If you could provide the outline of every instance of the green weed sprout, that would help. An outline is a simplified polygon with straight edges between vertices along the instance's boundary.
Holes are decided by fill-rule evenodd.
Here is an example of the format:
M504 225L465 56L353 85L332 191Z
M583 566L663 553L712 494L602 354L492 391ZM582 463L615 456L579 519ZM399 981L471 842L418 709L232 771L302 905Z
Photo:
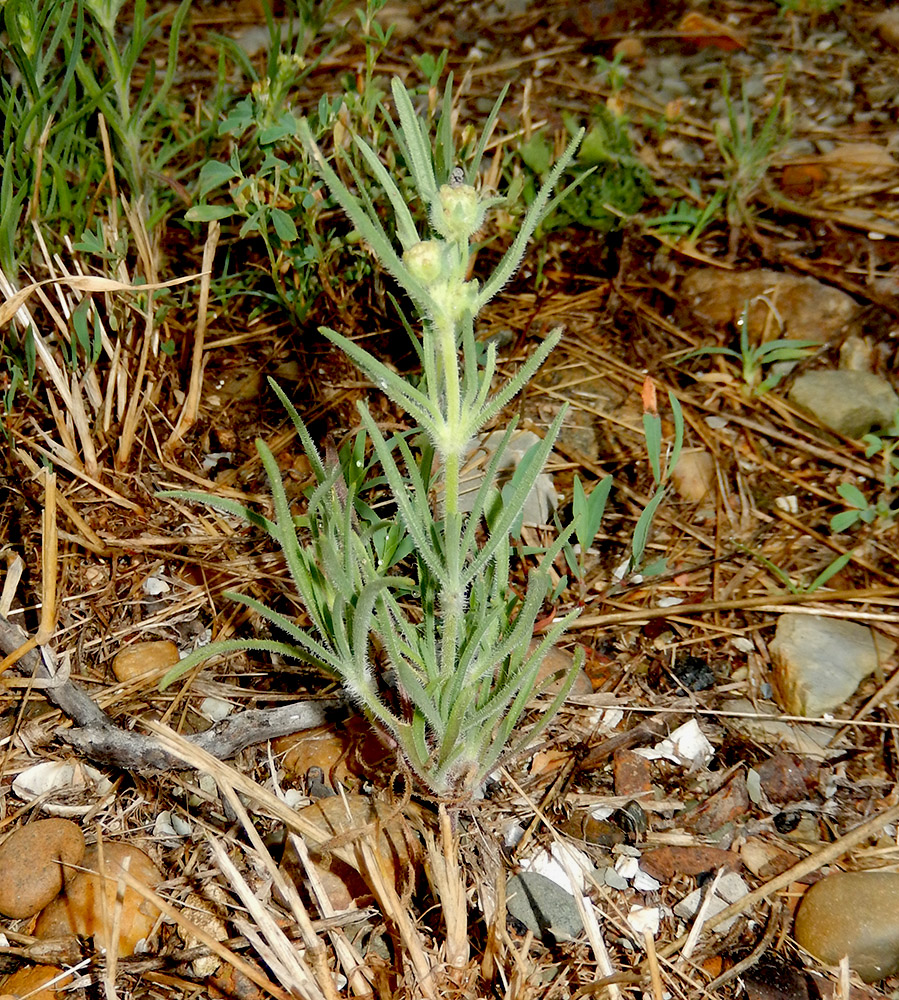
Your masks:
M895 491L899 483L899 457L895 454L899 443L899 411L897 411L890 426L877 433L866 434L863 438L866 457L870 459L879 455L882 467L882 493L876 501L869 500L858 487L851 483L843 483L837 486L837 492L847 505L847 509L833 516L831 520L831 530L837 533L844 532L858 522L872 524L877 518L889 523L899 516L899 509L895 497Z
M763 366L781 362L789 362L807 359L811 350L821 346L818 341L783 338L765 342L757 345L750 344L748 335L750 302L747 301L739 321L740 335L739 350L722 346L702 347L683 355L682 361L705 355L723 355L734 359L740 364L744 396L759 396L773 388L788 374L784 369L774 371L763 378Z
M715 127L716 142L724 161L726 208L728 222L731 227L731 250L735 253L735 243L741 222L753 230L753 221L750 203L761 187L774 155L786 138L790 126L784 110L784 97L787 79L785 74L776 92L772 106L759 128L754 123L748 97L744 87L739 108L731 98L729 77L725 75L722 82L722 89L727 115L727 128Z
M510 586L511 537L520 523L525 500L551 452L563 414L525 457L500 492L495 483L515 422L490 460L470 513L460 511L460 471L469 442L520 392L560 340L561 330L553 331L512 379L494 390L497 360L495 344L479 354L474 332L474 317L513 275L538 224L551 206L551 190L573 157L582 135L576 135L541 187L509 249L483 284L466 278L474 239L495 199L482 197L474 187L485 146L498 116L502 95L492 110L469 165L457 165L451 127L451 85L447 84L433 142L426 122L415 113L409 93L396 79L392 87L398 122L384 115L431 225L423 239L401 191L373 148L356 135L353 140L373 180L365 181L348 156L342 162L357 191L353 193L324 158L304 121L297 130L308 156L357 231L411 301L421 320L421 337L414 337L421 364L421 379L408 382L360 346L331 329L321 329L416 425L415 432L386 438L365 403L358 404L363 425L396 513L380 520L360 500L363 483L329 459L322 460L300 415L276 385L313 468L316 482L301 518L294 517L274 457L262 441L256 443L275 498L273 520L232 501L197 493L167 494L201 501L260 527L278 542L312 627L302 629L291 619L245 595L232 595L284 633L286 640L222 641L191 654L162 680L165 686L209 656L233 650L267 651L311 661L340 680L357 706L394 741L414 774L435 795L466 802L506 753L521 750L542 730L564 701L579 663L561 685L536 725L511 740L531 698L552 682L537 683L538 667L578 611L557 619L531 648L537 616L551 587L549 569L573 530L564 531L530 575L522 596ZM379 187L393 209L398 247L389 237L369 191ZM375 653L385 669L372 666Z
M636 522L632 543L631 571L641 567L653 520L658 509L666 495L671 474L680 456L684 435L684 420L681 406L676 396L669 390L668 395L674 427L674 439L667 453L663 455L662 438L662 422L659 414L655 386L651 378L646 378L643 390L643 402L644 406L643 423L646 448L655 487L653 494ZM665 571L664 561L656 566L643 568L643 576Z

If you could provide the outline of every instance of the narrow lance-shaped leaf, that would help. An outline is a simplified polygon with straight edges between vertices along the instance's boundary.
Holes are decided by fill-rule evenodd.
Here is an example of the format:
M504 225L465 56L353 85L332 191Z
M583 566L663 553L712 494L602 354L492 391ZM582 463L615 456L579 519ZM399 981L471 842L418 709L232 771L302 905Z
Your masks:
M548 430L544 439L527 453L526 459L518 467L512 482L512 489L504 503L503 511L492 528L487 540L476 558L466 569L463 579L466 586L476 574L480 572L492 558L498 546L506 542L512 527L521 516L527 498L545 464L557 437L566 413L567 408L563 407Z
M201 503L223 512L239 517L249 523L264 530L272 537L277 537L277 528L274 522L255 512L246 506L234 500L198 491L169 490L157 492L156 496L163 498L181 499Z
M552 191L562 173L572 160L585 132L583 128L578 131L554 166L530 207L517 236L478 296L476 312L485 304L490 301L514 274L523 258L527 245L537 227L545 216L545 210Z
M526 385L561 339L562 332L561 328L555 328L525 362L513 378L509 381L491 397L480 411L472 416L473 433L496 417Z
M320 327L320 331L346 354L392 401L401 406L421 424L426 430L434 426L434 411L431 401L421 392L406 381L364 349L328 327Z
M482 129L475 152L468 169L467 183L474 186L477 179L483 157L488 143L492 136L501 107L508 92L510 84L506 83L502 89L489 114Z
M438 580L445 585L445 567L437 555L422 525L421 518L414 508L406 490L406 486L392 456L385 440L366 407L359 405L359 410L383 467L395 500L407 529L415 541L418 553Z
M636 569L642 562L648 540L650 530L655 513L666 493L665 488L661 487L655 493L645 508L641 513L635 526L632 541L632 566Z
M195 650L168 671L159 682L159 689L163 690L195 666L213 657L235 652L267 652L282 656L301 660L309 659L299 647L283 642L268 640L221 640ZM334 670L335 676L339 676L340 671Z
M368 164L369 168L381 185L390 201L395 213L397 221L397 234L403 247L407 249L421 239L410 211L403 196L390 175L378 157L368 144L358 136L354 136L354 142Z
M308 125L305 120L300 123L299 131L301 139L332 194L378 257L385 269L419 302L427 302L427 293L422 284L411 275L394 249L386 233L377 218L371 218L363 209L361 204L348 190L335 172L328 164L311 135Z
M396 76L392 81L392 90L395 104L410 160L408 164L417 188L427 206L437 193L437 184L433 169L431 149L423 132L424 125L414 110L408 92Z

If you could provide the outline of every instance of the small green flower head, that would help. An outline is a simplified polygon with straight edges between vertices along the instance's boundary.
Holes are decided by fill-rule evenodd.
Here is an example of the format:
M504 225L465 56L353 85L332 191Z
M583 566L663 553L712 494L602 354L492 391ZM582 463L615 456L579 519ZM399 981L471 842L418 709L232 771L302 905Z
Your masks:
M443 275L445 266L445 244L438 240L425 240L417 243L408 248L403 255L403 260L411 275L427 287L434 285Z
M432 205L431 220L435 229L448 239L460 242L468 241L483 224L485 213L485 207L482 203L475 188L469 185L444 185L439 189L438 197Z
M473 315L476 311L479 288L478 282L474 280L470 281L441 280L430 287L431 307L432 315L440 315L449 318L450 322L461 322L461 318L468 313Z

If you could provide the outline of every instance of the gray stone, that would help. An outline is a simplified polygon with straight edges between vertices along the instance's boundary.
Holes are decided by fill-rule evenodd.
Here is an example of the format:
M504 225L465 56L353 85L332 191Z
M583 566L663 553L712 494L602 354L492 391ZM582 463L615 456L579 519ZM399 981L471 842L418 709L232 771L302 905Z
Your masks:
M794 935L798 944L826 965L837 966L844 956L848 956L850 966L868 983L877 982L899 971L899 874L884 871L837 872L827 876L807 890L799 906L794 923Z
M506 886L507 912L546 943L553 943L572 940L583 931L583 922L574 897L546 876L531 872L523 872L509 878Z
M852 696L860 682L891 656L896 647L895 643L864 625L823 616L788 613L779 617L775 637L769 645L774 670L773 675L775 691L782 708L789 714L819 717L836 709Z
M748 894L749 889L743 878L735 872L726 872L717 882L714 897L710 900L705 919L713 917ZM674 914L685 919L690 919L697 913L710 886L706 886L695 890L674 906ZM717 933L727 933L738 918L735 916L715 928Z
M812 414L821 424L847 437L860 438L873 429L890 426L899 404L899 397L886 380L870 372L839 370L826 370L807 373L797 378L789 394L790 400L798 407Z

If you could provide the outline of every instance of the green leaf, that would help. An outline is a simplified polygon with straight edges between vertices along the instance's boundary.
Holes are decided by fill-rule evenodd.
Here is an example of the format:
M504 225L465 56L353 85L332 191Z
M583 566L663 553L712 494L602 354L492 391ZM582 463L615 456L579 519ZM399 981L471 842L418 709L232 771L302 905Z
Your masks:
M860 517L860 511L852 509L840 513L832 517L830 523L831 530L835 533L840 533L846 530L858 521Z
M847 552L840 555L836 558L810 583L806 589L806 593L811 593L818 589L822 586L845 567L853 557L853 552Z
M211 190L228 183L236 177L240 176L239 172L230 164L214 160L210 160L205 163L199 172L197 193L200 198L205 197Z
M576 474L574 478L573 513L577 519L576 536L581 549L582 559L586 554L598 533L604 514L605 508L613 483L613 476L606 476L591 492L587 498L580 479Z
M549 143L541 132L535 132L527 142L520 144L519 154L527 167L539 176L543 176L549 171L552 160L552 150Z
M851 483L842 483L837 486L837 493L851 506L860 510L866 510L869 505L868 499L861 491L858 487Z
M662 481L661 458L661 419L658 414L645 411L642 420L644 429L646 448L652 471L655 484L660 485Z
M278 208L272 208L270 215L275 231L281 241L288 244L296 240L298 235L295 223L289 214L283 210Z
M684 434L684 421L682 408L680 402L670 389L668 395L675 431L675 438L666 463L665 478L667 480L678 461L682 449Z
M207 222L227 218L235 214L235 208L226 206L205 204L191 207L185 214L185 220L192 222Z
M573 159L584 133L582 128L574 136L542 185L530 207L513 242L484 286L478 298L475 312L492 299L511 277L519 265L530 240L539 225L543 221L552 192L563 172Z
M632 541L632 567L636 569L641 565L655 513L665 495L665 489L661 488L655 493L641 513L635 526Z

